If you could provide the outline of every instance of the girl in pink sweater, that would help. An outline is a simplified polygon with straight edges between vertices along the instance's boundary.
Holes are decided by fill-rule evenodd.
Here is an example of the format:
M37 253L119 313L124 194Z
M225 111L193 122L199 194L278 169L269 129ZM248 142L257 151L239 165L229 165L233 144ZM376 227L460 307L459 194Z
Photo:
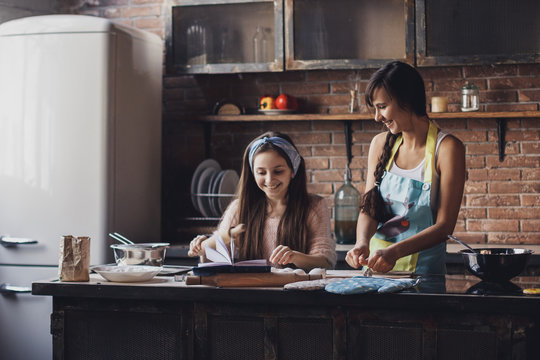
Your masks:
M218 227L220 234L239 224L245 224L247 230L234 238L239 260L265 258L275 266L293 266L307 270L315 268L332 268L336 263L335 241L331 234L329 210L323 198L307 192L305 163L292 141L287 135L274 132L268 132L253 140L244 151L242 171L237 191L238 198L231 203L225 212ZM199 234L190 244L190 256L204 256L204 246L215 246L209 238Z

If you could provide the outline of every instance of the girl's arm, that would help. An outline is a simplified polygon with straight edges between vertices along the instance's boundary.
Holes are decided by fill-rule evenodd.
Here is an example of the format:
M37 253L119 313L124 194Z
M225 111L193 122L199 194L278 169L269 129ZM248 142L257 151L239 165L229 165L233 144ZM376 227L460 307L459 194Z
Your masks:
M326 202L323 198L319 198L312 208L311 212L308 217L308 252L304 253L290 249L288 246L281 245L275 248L270 257L269 261L276 264L285 265L291 263L298 267L308 271L314 268L333 268L336 262L335 241L331 233L330 217L330 213Z
M447 240L447 235L452 233L456 224L462 200L466 173L465 166L465 148L461 141L453 136L447 136L440 145L437 164L437 170L440 175L440 184L437 217L433 225L416 234L405 240L378 251L370 259L368 265L377 271L388 271L392 269L397 259L420 251L429 248Z

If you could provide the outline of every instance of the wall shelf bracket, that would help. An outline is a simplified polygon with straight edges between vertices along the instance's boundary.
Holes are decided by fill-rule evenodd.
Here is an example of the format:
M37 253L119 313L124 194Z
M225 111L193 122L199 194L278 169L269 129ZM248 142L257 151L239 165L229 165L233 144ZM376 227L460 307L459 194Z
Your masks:
M505 139L506 123L506 119L498 118L497 121L497 128L498 144L499 162L503 162L505 154Z

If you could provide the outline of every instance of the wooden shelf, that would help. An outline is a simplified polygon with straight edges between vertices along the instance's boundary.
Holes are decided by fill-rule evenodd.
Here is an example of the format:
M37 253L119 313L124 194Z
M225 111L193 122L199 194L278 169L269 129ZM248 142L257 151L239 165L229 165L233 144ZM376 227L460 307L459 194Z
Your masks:
M374 120L374 114L366 113L346 113L342 114L303 114L271 115L258 114L248 115L195 115L188 118L192 120L208 122L245 122L268 121L331 121L336 120L340 121L347 120ZM433 119L488 119L492 118L497 119L524 118L540 118L540 111L521 111L517 112L461 112L439 113L428 113L428 116Z

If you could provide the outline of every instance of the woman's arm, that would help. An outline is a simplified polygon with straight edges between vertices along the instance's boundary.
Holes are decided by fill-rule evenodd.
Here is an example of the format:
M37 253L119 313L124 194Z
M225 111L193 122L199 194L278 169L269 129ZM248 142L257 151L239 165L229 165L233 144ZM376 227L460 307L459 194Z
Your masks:
M447 235L452 233L456 224L461 204L464 187L466 170L465 169L465 148L461 141L453 136L447 136L440 145L437 164L437 170L440 174L440 181L437 217L433 225L414 235L407 239L380 250L369 259L368 266L377 271L388 271L392 269L397 259L420 251L431 247L447 240Z
M366 265L369 254L369 244L371 237L375 234L378 224L378 222L363 212L360 212L359 217L357 222L356 237L357 238L355 246L350 250L348 252L345 259L350 266L354 268L358 268L362 265ZM368 167L366 175L366 181L365 192L367 192L374 187L375 179L374 173L386 140L386 133L382 133L375 136L371 142L368 157Z

